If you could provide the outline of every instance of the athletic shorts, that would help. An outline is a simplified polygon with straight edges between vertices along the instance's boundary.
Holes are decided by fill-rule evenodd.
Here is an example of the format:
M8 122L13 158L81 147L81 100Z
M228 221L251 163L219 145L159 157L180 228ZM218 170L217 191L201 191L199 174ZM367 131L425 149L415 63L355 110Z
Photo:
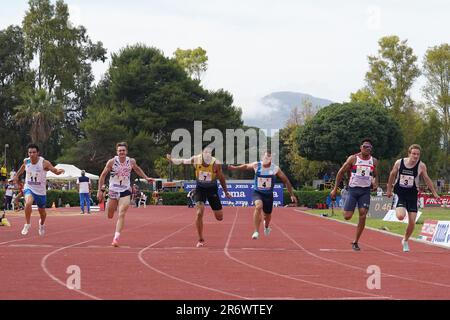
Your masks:
M256 191L253 191L252 196L252 198L254 202L257 200L261 200L263 204L263 212L266 214L270 214L272 213L273 205L273 193L267 194Z
M199 202L206 203L206 199L209 203L209 204L214 211L221 210L222 206L218 192L218 188L217 186L209 187L203 187L197 186L195 190L195 193L193 197L194 201L194 202L198 203Z
M370 205L370 194L371 190L370 187L365 188L361 187L349 187L348 190L347 197L344 206L344 211L349 211L353 212L355 209L357 204L358 204L358 208L364 208L368 209Z
M131 191L129 190L125 190L127 191L120 192L120 193L116 191L109 191L108 195L109 199L115 200L119 200L119 199L127 196L131 196Z
M33 196L34 202L38 207L39 208L46 208L46 195L37 195L34 193L29 189L25 189L23 192L25 197L29 195Z
M398 200L396 206L397 208L402 207L406 209L408 213L411 212L418 212L417 199L418 198L412 199L414 198L408 198L397 195L398 196Z

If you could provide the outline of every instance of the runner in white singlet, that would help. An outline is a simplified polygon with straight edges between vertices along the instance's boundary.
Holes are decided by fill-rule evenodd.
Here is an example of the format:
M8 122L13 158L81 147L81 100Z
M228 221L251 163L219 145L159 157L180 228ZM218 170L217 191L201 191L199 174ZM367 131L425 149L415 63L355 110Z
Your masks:
M57 175L64 173L64 169L55 168L50 162L39 156L39 147L35 144L30 144L27 146L29 158L26 158L14 178L14 183L18 184L20 176L26 171L26 175L25 184L23 193L25 197L25 216L26 222L21 233L24 235L28 234L31 224L32 203L36 203L40 216L38 233L42 236L45 232L44 224L46 219L46 179L47 171L50 171Z
M378 162L375 158L371 156L372 148L372 141L369 139L363 139L360 148L360 152L349 157L337 174L336 181L334 188L330 194L331 199L335 199L338 187L342 180L343 176L346 172L350 173L349 185L348 192L344 206L344 216L345 220L350 220L353 215L357 204L359 212L359 220L356 232L355 240L352 244L352 249L356 251L360 250L358 242L365 227L366 216L370 205L370 194L371 190L375 191L378 187L376 166Z
M99 179L99 185L100 187L97 194L98 201L101 202L104 196L106 189L104 183L107 175L110 173L107 208L108 218L112 219L118 206L119 208L119 216L117 222L112 244L115 248L119 246L119 240L121 232L124 226L124 219L130 203L131 189L131 171L133 170L141 177L150 182L154 180L146 175L140 167L136 163L135 159L127 157L128 150L128 146L126 142L121 142L116 145L117 156L116 156L108 161Z

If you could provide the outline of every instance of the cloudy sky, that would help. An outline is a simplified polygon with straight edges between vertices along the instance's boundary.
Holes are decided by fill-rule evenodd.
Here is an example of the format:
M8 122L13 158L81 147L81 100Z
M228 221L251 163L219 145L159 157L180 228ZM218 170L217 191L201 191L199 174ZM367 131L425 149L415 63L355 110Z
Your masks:
M369 0L343 0L339 1L325 0L161 0L65 0L70 9L72 23L86 26L92 40L103 42L110 54L129 44L141 43L161 49L166 56L171 56L177 48L194 48L200 46L206 50L209 58L209 68L202 80L204 87L215 90L223 87L233 94L236 105L242 107L245 119L261 112L259 98L275 91L297 91L339 102L348 100L350 94L364 85L364 74L368 69L367 56L376 54L378 38L387 35L397 35L402 39L407 39L421 63L427 48L450 41L450 0ZM28 5L26 0L0 0L0 30L11 24L20 24ZM93 66L97 81L108 67L109 61ZM422 78L412 90L413 98L422 101L421 88L424 83Z

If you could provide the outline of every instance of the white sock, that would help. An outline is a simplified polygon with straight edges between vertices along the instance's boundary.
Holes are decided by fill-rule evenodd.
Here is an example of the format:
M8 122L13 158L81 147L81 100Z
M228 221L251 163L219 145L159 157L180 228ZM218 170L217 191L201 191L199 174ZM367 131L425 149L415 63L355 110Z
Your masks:
M115 232L114 239L118 240L120 236L120 233L119 232Z

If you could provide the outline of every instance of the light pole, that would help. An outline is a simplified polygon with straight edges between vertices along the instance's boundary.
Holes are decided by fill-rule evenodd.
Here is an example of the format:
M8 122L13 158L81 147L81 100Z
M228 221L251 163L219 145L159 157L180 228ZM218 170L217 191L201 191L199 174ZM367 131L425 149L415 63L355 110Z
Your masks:
M6 149L9 148L9 144L5 144L4 149L4 166L6 167L7 162L6 157L7 157L6 154Z

